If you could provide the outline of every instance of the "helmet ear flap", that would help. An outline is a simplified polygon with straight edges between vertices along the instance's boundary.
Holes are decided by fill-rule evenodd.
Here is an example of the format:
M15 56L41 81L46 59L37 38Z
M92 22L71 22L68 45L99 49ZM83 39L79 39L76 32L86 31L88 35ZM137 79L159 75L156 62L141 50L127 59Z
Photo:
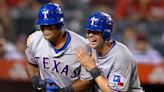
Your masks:
M106 28L103 33L104 40L110 40L111 39L111 35L113 27L113 21L111 17L109 16L107 16L106 21L105 25L106 23Z
M111 32L108 32L111 30L104 30L103 35L103 39L106 40L110 40L111 36Z
M65 23L61 22L55 25L58 29L63 29L61 28L65 25L63 24Z

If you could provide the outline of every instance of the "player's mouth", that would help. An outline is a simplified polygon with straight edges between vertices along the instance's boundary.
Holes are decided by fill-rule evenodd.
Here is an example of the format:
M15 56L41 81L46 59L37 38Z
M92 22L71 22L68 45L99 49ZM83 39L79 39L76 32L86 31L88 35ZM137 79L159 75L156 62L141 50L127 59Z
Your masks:
M95 45L97 42L97 40L95 39L91 40L90 39L90 44L93 45Z
M45 31L43 32L45 36L50 36L52 34L51 31Z

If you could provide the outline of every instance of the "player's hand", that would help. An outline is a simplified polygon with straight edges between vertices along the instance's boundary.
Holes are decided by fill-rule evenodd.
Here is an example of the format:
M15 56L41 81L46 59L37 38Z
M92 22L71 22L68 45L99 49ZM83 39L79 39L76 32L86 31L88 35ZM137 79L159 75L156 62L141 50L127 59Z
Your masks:
M91 55L88 55L88 54L83 47L78 47L80 48L76 49L76 54L77 58L85 69L88 71L89 71L96 67L96 63L95 60L94 55L92 52Z
M47 84L46 87L46 92L57 92L61 89L60 88L52 79L47 79L45 80Z
M59 92L57 91L61 88L51 79L48 79L42 80L37 76L33 76L32 78L33 88L35 92Z
M42 81L38 76L33 76L32 79L32 81L34 92L45 92L46 87L46 83L43 79Z

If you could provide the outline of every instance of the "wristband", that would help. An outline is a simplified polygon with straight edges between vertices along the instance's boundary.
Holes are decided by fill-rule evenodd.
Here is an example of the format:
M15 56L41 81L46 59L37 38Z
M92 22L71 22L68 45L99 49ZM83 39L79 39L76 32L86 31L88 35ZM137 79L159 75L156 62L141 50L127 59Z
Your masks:
M100 74L101 76L101 72L99 68L97 67L94 68L88 72L92 75L93 79L96 79Z

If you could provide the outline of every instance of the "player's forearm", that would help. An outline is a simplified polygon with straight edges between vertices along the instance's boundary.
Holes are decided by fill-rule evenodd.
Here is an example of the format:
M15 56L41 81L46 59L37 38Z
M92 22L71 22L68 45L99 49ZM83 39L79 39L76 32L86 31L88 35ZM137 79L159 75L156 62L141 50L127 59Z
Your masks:
M31 64L27 62L26 65L26 71L30 80L31 80L31 79L34 75L38 75L39 76L38 70L37 66Z
M105 76L99 75L95 80L97 84L101 90L103 92L112 92L110 88L109 87L108 81L103 77Z
M93 82L93 80L88 81L90 80L86 81L88 80L82 80L78 79L80 80L75 81L72 85L74 92L83 92L87 90L91 87L91 85Z

